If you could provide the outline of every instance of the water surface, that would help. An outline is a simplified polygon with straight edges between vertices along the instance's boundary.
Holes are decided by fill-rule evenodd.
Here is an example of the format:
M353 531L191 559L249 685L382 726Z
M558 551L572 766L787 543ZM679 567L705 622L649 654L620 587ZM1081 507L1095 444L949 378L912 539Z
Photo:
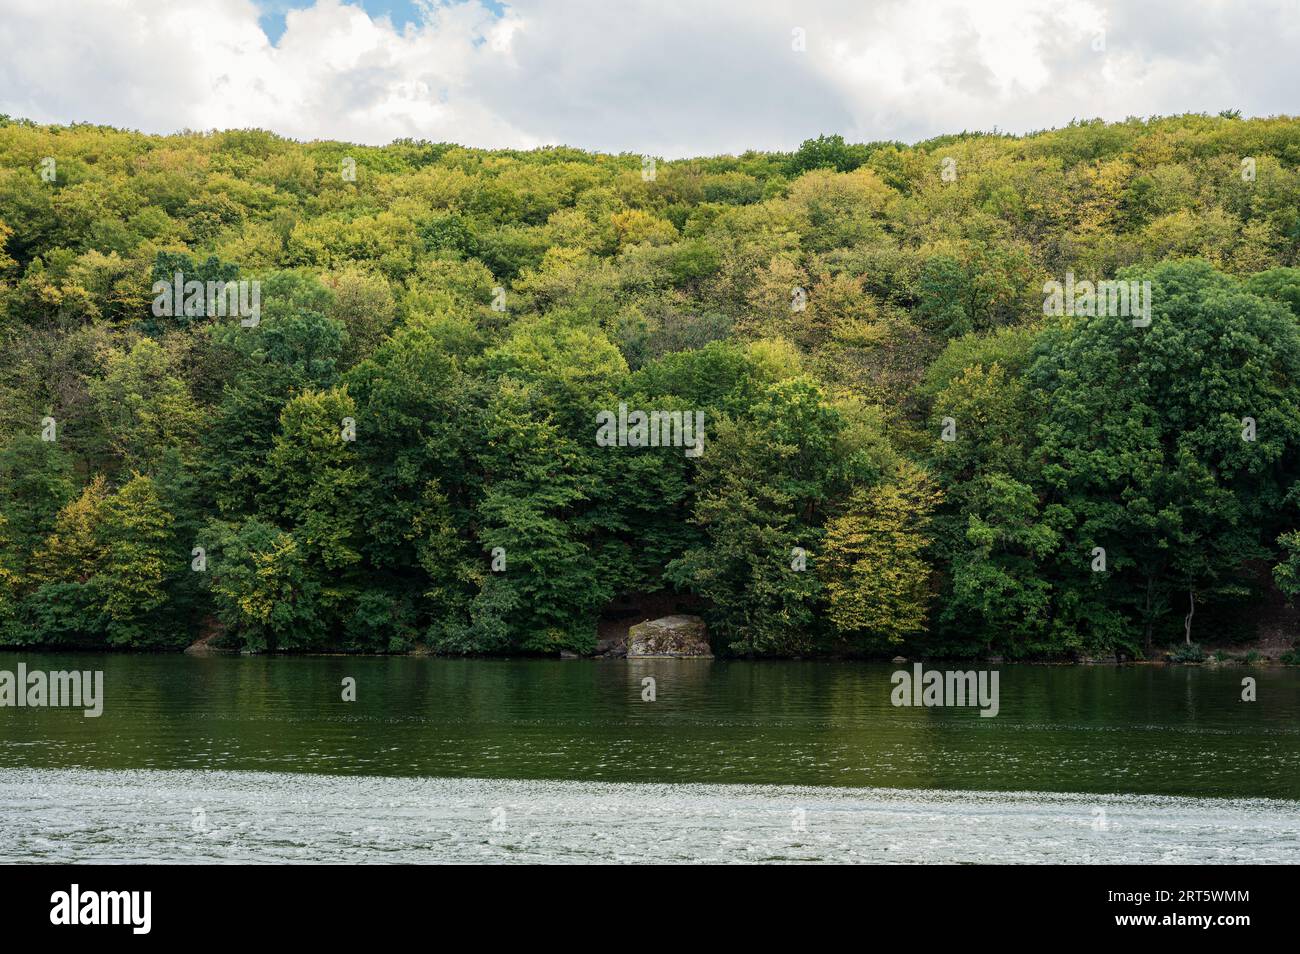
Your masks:
M983 719L976 708L896 708L890 704L892 665L829 662L472 660L405 657L211 657L0 653L0 668L104 669L106 706L97 720L69 710L0 708L0 769L207 770L360 776L841 787L986 792L1004 791L1300 799L1300 670L1233 667L1084 667L1000 666L1000 714ZM1258 702L1241 702L1241 680L1256 678ZM642 702L642 679L656 679L657 701ZM343 678L356 679L357 701L341 701Z
M1034 793L929 792L780 786L615 783L325 776L284 773L19 769L0 773L0 817L5 820L0 861L335 863L404 862L619 862L1126 863L1280 863L1300 861L1300 815L1294 803L1252 799L1195 799L1154 796L1087 796Z

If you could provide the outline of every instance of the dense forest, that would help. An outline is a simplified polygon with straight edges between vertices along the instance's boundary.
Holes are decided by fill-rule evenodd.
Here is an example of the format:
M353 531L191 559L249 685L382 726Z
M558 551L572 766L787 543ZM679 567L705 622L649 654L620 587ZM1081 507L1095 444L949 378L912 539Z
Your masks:
M488 653L591 652L608 607L667 594L699 608L719 652L750 655L915 654L1025 658L1152 654L1248 620L1251 608L1300 594L1300 120L1242 119L1231 113L1072 125L1023 137L963 133L916 144L810 139L797 151L673 161L563 149L488 151L408 140L379 147L288 140L257 130L153 136L89 125L58 127L0 118L0 644L178 649L207 633L245 650ZM672 411L704 424L697 449L642 439L597 440L599 417ZM1145 321L1079 298L1047 308L1048 286L1113 280L1150 291ZM255 311L212 307L225 284L255 291Z

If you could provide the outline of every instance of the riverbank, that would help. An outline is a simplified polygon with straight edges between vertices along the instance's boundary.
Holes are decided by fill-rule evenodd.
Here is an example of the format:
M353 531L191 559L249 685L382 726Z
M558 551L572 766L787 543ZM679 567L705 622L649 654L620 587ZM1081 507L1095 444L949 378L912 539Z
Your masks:
M1175 649L1163 650L1157 658L1146 659L1109 656L1084 656L1072 658L1036 657L1009 659L999 656L976 657L922 656L853 656L849 655L740 657L722 655L701 658L695 661L702 663L719 660L777 664L806 662L860 664L866 663L903 665L919 662L951 668L991 667L1011 665L1061 667L1202 666L1208 667L1292 669L1300 667L1300 651L1287 649L1275 655L1266 655L1255 649L1206 649L1201 660L1180 659ZM389 658L435 658L439 659L572 661L609 662L627 659L623 653L572 654L448 654L434 652L420 644L405 652L309 651L252 651L215 647L200 639L186 648L172 650L62 646L0 646L0 654L20 655L25 653L118 656L250 657L291 659L334 658L382 659ZM654 657L647 656L639 658L682 658L673 656Z
M1121 668L1128 667L1172 667L1300 669L1300 650L1287 650L1269 656L1256 649L1203 649L1200 659L1184 657L1176 648L1163 651L1156 657L1147 659L1122 656L1036 657L1009 659L1000 656L958 657L928 655L890 657L841 655L813 656L703 656L690 660L698 665L718 661L770 664L801 663L908 665L915 663L957 669L1004 666ZM628 659L625 653L572 654L450 654L434 652L420 644L405 652L382 653L334 650L302 651L254 651L216 647L202 639L181 650L60 646L0 646L0 656L20 657L25 654L118 657L144 656L151 657L302 659L437 659L450 660L573 662L619 662ZM635 657L641 659L681 659L690 657L668 655Z
M1256 638L1248 641L1237 640L1171 645L1153 650L1151 658L1136 658L1126 653L1095 655L1074 653L1010 659L1000 655L970 656L947 656L911 651L900 655L880 653L869 655L827 653L802 656L766 656L757 658L776 661L815 660L835 662L885 662L900 663L920 662L958 666L1018 664L1041 665L1139 665L1186 664L1271 666L1300 665L1300 639L1295 638L1300 623L1288 616L1284 626L1282 617L1274 612L1270 627L1261 627ZM336 650L251 651L240 647L230 635L214 624L205 627L199 637L187 646L176 650L190 656L276 655L310 657L372 657L439 656L447 658L621 659L627 655L628 619L652 619L643 613L625 613L616 620L603 620L594 652L585 655L561 650L551 654L443 654L420 642L401 652L364 652ZM124 649L24 646L24 650L37 652L68 651L132 652L137 650ZM715 649L718 658L741 659ZM667 602L655 605L658 613L673 605Z
M1179 658L1177 646L1161 651L1156 658L1140 659L1117 655L1062 658L1049 657L1008 660L1000 656L972 657L900 656L842 656L772 657L769 661L800 661L807 659L835 662L883 662L906 663L919 661L960 665L1000 665L1009 663L1028 665L1098 665L1102 666L1199 664L1185 658ZM1300 666L1300 654L1283 635L1275 633L1249 644L1232 643L1220 646L1200 646L1205 656L1199 663L1204 665L1281 666ZM282 655L331 657L338 656L439 656L426 646L418 644L406 653L295 652ZM242 650L214 645L211 636L203 636L183 651L186 655L240 655ZM535 656L526 658L584 659L597 660L624 658L626 654L615 641L613 651L607 648L588 656L564 653L553 656ZM512 658L507 656L470 656L467 658ZM601 639L606 648L611 644L607 639Z

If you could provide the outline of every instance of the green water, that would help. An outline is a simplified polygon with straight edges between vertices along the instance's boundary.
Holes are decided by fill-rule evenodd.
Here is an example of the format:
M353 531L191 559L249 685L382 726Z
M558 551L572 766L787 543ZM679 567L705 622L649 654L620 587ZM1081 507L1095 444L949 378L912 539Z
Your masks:
M0 653L0 669L103 669L106 698L102 717L85 719L78 710L0 708L0 769L178 769L597 782L732 783L951 790L1106 793L1300 799L1300 670L1262 668L1001 666L998 717L981 719L977 708L903 708L890 703L892 665L823 662L463 660L430 658L311 658L140 656ZM1257 702L1239 701L1245 676L1257 679ZM642 701L642 678L656 678L657 701ZM341 700L343 678L356 679L357 701Z

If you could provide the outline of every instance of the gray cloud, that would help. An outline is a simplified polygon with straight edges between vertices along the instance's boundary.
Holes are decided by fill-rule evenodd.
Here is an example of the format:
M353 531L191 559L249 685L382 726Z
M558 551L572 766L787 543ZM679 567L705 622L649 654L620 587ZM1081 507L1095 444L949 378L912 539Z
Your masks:
M260 126L299 138L343 138L378 144L405 136L480 145L529 147L549 143L674 156L789 148L820 132L839 132L852 139L919 139L964 129L1026 131L1089 118L1240 108L1249 116L1294 112L1300 18L1295 1L1190 4L1179 0L991 0L976 5L949 0L831 0L791 3L774 0L544 0L517 0L499 18L477 1L432 5L425 23L402 30L334 0L288 14L284 38L272 46L257 24L258 8L249 0L134 0L129 6L82 0L8 0L0 28L0 111L48 122L94 121L154 131ZM805 30L806 51L792 50L793 29Z

